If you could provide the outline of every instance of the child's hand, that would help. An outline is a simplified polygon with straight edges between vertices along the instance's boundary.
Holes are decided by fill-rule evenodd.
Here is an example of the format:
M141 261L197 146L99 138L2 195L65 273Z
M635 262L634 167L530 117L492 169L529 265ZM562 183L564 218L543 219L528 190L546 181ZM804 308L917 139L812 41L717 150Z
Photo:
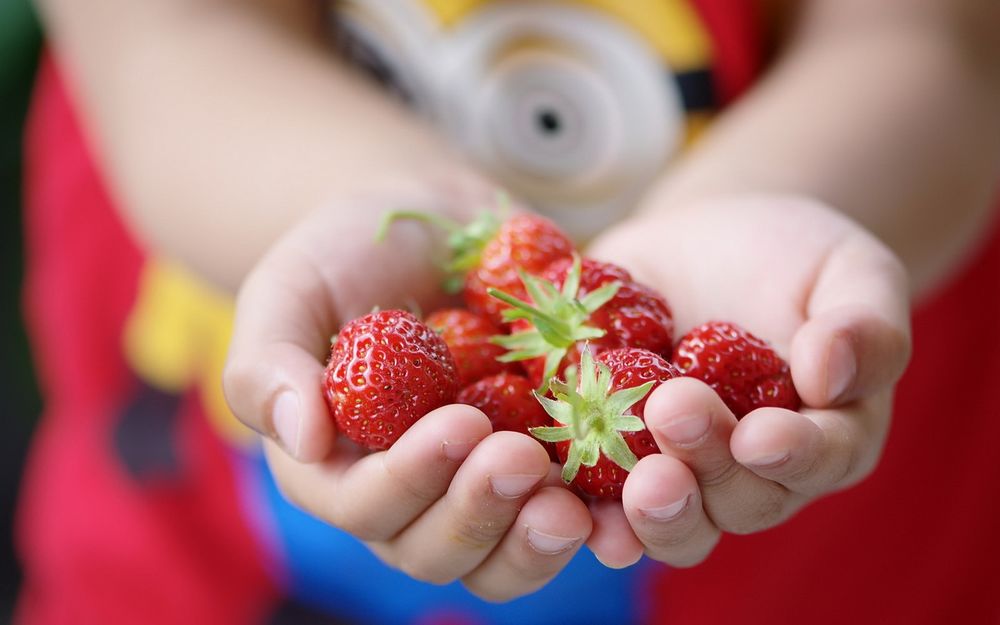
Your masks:
M529 436L508 432L491 433L489 420L474 407L446 406L419 420L389 451L363 455L347 441L338 441L321 392L321 376L330 341L342 322L369 312L374 305L402 307L417 303L427 312L440 302L439 276L432 266L433 243L426 227L408 223L395 226L386 243L372 243L381 212L402 207L422 210L433 203L399 199L366 199L343 204L312 215L278 242L247 278L237 300L236 323L224 382L227 397L238 418L265 436L265 452L274 475L283 492L301 508L365 541L379 557L413 577L441 584L460 578L472 592L491 600L512 599L541 587L563 567L591 533L591 517L584 503L562 487L544 448Z
M590 252L597 257L625 265L642 281L664 293L673 308L679 333L712 319L733 321L771 342L790 363L793 379L805 405L799 413L778 409L758 409L738 422L709 386L688 377L667 382L651 394L644 417L663 454L644 457L632 471L624 487L623 504L596 504L590 547L606 564L623 567L645 554L675 566L690 566L706 558L723 532L752 533L779 524L812 499L853 484L873 471L889 427L893 387L907 363L910 347L907 280L904 269L888 249L859 226L823 204L796 197L732 197L682 209L642 214L596 240Z

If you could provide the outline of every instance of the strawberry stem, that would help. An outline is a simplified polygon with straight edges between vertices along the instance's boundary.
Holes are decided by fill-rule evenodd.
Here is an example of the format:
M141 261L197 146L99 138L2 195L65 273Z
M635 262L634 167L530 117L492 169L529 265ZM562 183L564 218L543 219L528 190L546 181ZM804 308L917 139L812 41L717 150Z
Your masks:
M508 354L501 358L507 361L516 361L545 357L544 374L539 388L544 389L558 370L559 364L570 348L577 342L600 338L606 334L606 330L588 325L589 318L595 311L612 299L621 287L621 283L616 281L603 285L578 300L578 294L582 270L582 260L574 253L573 263L564 280L562 290L557 289L553 283L521 272L520 277L534 303L528 303L502 291L490 288L487 292L493 297L509 305L502 313L505 321L527 320L532 328L509 335L493 337L492 342L508 349Z
M561 320L537 308L526 302L495 288L488 288L487 293L497 299L509 305L526 313L526 317L518 317L543 320L555 327L564 324ZM565 346L571 345L573 341L567 337L569 342Z
M562 479L567 483L572 482L581 466L594 467L602 454L626 471L631 471L638 460L622 436L622 432L633 432L645 429L645 424L637 417L628 413L632 406L648 394L655 382L647 382L639 386L612 391L612 374L606 365L595 362L589 350L584 350L581 359L578 384L571 374L567 382L553 381L549 388L555 398L550 398L536 392L535 396L545 410L559 426L531 428L530 433L540 440L547 442L571 441L568 456L562 472Z
M382 242L387 234L389 228L394 222L402 219L418 221L436 226L444 230L450 234L461 231L462 227L458 222L434 213L418 211L404 210L398 210L384 213L375 236L375 242Z
M442 229L448 234L447 243L449 250L449 260L444 263L444 269L449 274L443 285L446 292L453 293L461 290L465 274L479 264L482 250L496 235L501 225L500 217L490 211L484 211L469 223L465 225L435 213L406 210L385 212L376 233L376 241L383 241L390 227L395 221L403 219L413 220L432 225Z

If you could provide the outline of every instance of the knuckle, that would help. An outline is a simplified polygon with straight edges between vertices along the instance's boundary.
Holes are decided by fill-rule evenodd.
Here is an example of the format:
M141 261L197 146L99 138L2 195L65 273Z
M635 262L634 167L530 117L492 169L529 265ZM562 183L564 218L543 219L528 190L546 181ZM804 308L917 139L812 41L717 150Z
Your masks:
M389 517L373 517L369 510L355 505L345 505L343 498L330 498L321 511L316 511L321 519L360 540L366 542L385 542L394 536L395 531L390 525Z
M529 586L531 588L539 587L558 573L565 565L565 560L560 559L560 556L545 555L540 558L534 557L527 559L516 559L509 565L512 572L512 578L518 580L519 588L508 589L511 597L526 593Z
M781 483L796 485L801 484L807 484L814 480L819 470L819 455L811 454L800 459L796 462L790 463L780 471L778 479Z
M829 467L827 471L828 477L818 490L822 492L842 489L858 483L870 474L876 466L881 446L873 443L871 434L857 422L852 421L843 423L837 436L832 436L830 440L831 444Z
M430 503L439 499L442 493L434 483L426 480L413 479L416 474L413 470L406 471L399 469L393 459L392 449L390 449L383 458L383 468L386 474L401 490L403 496L424 503Z
M705 468L698 472L697 477L699 484L704 488L709 489L722 487L733 482L743 469L740 464L730 461L722 461Z
M444 570L443 567L437 565L423 558L403 557L398 564L399 570L409 577L416 580L435 585L445 585L455 581L457 577Z
M491 548L506 532L509 525L496 519L485 519L459 513L454 516L451 525L450 539L465 549L484 550Z
M656 536L644 541L647 547L648 554L655 560L680 568L690 567L703 562L714 549L719 539L719 532L694 522L688 524L684 527L671 528L667 531L661 531Z
M806 495L816 496L846 488L862 480L872 472L877 464L884 436L868 431L874 428L864 426L855 419L840 418L820 424L825 437L820 450L808 460L801 458L780 480L795 492Z
M672 528L666 529L647 539L648 545L653 548L656 552L669 553L676 553L680 548L689 546L693 544L697 534L697 525L690 524L685 527Z
M873 452L866 453L855 445L848 447L844 454L845 458L838 470L836 478L832 483L833 489L843 489L857 484L869 477L874 471L878 464L879 458L878 454Z
M851 445L846 445L841 461L835 465L830 482L828 487L835 488L842 488L853 484L860 480L863 476L859 475L859 453L855 446Z
M368 519L359 514L345 514L334 508L326 511L325 518L329 523L360 540L368 542L382 542L392 537L377 524L373 523Z
M768 492L748 505L740 506L739 511L731 515L727 515L716 522L719 528L726 532L739 535L745 535L771 528L781 523L788 515L788 509L786 505L787 495L774 489Z

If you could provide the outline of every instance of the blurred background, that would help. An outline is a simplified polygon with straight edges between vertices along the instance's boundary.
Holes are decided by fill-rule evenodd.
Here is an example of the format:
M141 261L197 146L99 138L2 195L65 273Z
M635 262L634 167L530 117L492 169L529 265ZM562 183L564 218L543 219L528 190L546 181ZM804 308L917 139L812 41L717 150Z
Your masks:
M21 216L21 134L40 46L41 37L38 24L28 0L1 0L0 5L0 338L0 472L0 622L8 622L20 577L12 541L14 508L23 465L31 433L40 412L40 402L26 340L20 304L20 291L23 267Z

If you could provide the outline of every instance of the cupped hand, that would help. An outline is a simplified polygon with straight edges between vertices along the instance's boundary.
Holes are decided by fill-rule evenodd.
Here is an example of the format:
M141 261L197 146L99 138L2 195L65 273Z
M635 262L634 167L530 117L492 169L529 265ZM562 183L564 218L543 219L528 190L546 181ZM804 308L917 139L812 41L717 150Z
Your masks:
M793 380L804 405L798 412L762 407L738 421L709 387L689 377L668 381L651 393L645 408L645 420L662 453L642 458L626 480L622 502L593 504L594 529L588 545L609 566L625 566L645 555L675 566L691 566L706 558L723 532L752 533L780 524L813 499L849 486L866 477L876 466L889 428L893 388L910 357L909 296L905 270L892 253L859 225L821 203L801 197L728 197L682 208L643 212L593 242L590 254L626 266L641 281L663 293L673 309L679 334L709 320L733 321L771 343L790 364Z
M313 214L279 240L245 280L237 299L235 325L223 385L235 416L264 436L264 451L278 485L293 504L364 541L383 561L418 579L440 584L459 579L473 592L489 600L507 600L538 589L564 567L590 534L592 521L586 506L559 483L558 475L542 445L526 435L492 431L489 421L478 409L459 405L445 406L421 418L388 451L366 454L337 435L319 387L331 337L343 322L368 312L376 305L384 308L418 306L427 312L441 303L440 279L433 260L442 241L433 238L424 226L402 223L392 229L386 242L372 242L381 214L398 208L435 210L434 202L408 193L347 199Z

